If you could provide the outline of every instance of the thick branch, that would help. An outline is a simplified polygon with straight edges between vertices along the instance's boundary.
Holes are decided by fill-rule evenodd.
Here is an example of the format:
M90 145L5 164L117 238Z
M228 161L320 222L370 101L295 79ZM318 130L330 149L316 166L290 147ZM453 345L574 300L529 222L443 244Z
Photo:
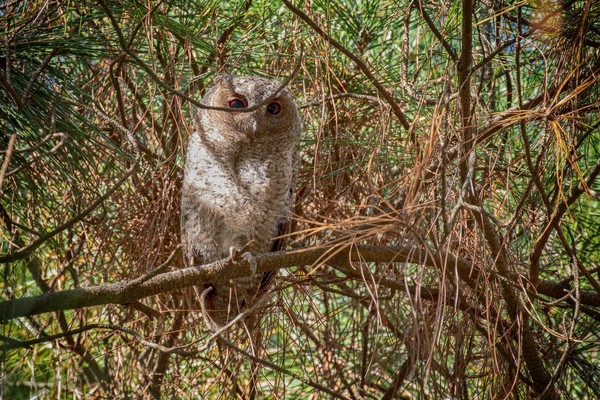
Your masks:
M207 265L182 269L121 282L52 293L46 293L39 296L11 300L0 302L0 321L50 312L110 304L127 304L148 296L202 284L206 282L223 281L252 274L251 267L246 260L223 259ZM434 257L425 250L408 246L384 247L362 245L349 247L325 247L287 252L276 252L257 256L257 272L262 273L293 265L311 265L320 263L337 264L347 264L347 260L371 262L410 262L440 268L443 262L452 270L456 269L461 279L472 279L476 272L471 263L448 255Z
M154 273L132 280L59 292L47 293L38 296L11 300L0 302L0 321L51 312L110 304L129 304L145 297L193 286L201 285L206 282L223 281L252 274L251 267L245 259L235 262L230 259L224 259L207 265L187 268L163 273ZM471 283L477 279L480 269L469 261L446 254L435 254L414 246L394 246L390 247L362 245L352 247L330 246L285 252L270 253L256 256L258 273L273 271L286 267L324 263L332 265L348 265L348 261L377 262L410 262L442 270L455 271L463 282ZM537 289L537 293L558 299L564 298L570 291L570 285L541 281ZM580 303L594 307L600 307L600 296L592 292L581 291ZM398 289L393 283L382 280L380 284ZM515 281L525 278L512 275L505 278ZM349 272L346 267L343 272Z

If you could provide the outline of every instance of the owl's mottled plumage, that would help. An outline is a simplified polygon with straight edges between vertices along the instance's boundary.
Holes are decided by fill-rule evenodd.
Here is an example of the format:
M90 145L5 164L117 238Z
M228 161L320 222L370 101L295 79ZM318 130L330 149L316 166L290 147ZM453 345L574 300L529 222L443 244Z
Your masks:
M273 250L273 238L283 233L291 220L292 193L296 164L296 144L300 136L301 126L298 110L288 90L284 89L273 99L252 112L231 112L198 108L194 114L195 130L188 143L182 192L182 235L185 258L188 266L205 264L229 256L231 246L240 248L253 240L252 253L261 253ZM215 85L203 96L202 105L230 108L251 107L270 97L280 86L280 82L256 77L235 77L224 75L215 79ZM253 299L261 287L261 283L266 277L257 274L251 277L233 279L233 282L213 283L204 306L213 328L223 325L248 306L247 299Z

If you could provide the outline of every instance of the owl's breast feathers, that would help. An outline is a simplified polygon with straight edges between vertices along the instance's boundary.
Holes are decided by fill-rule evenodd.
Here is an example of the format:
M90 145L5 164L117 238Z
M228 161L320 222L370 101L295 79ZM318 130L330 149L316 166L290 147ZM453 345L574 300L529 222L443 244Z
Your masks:
M256 218L254 222L256 231L253 240L260 243L259 250L265 252L270 250L271 239L279 234L279 223L291 219L292 198L290 194L295 172L293 163L294 157L292 153L294 148L272 150L272 146L269 150L264 149L262 143L256 143L256 147L251 145L240 157L236 165L236 172L241 184L247 191L252 200L252 205Z
M269 251L272 238L278 235L278 227L281 222L290 219L292 202L290 193L294 172L294 147L289 147L275 150L265 148L265 143L250 142L239 154L234 162L203 143L199 135L194 135L189 141L182 196L182 217L186 225L202 225L204 230L207 224L220 224L220 238L215 239L220 243L220 256L225 257L230 246L242 246L246 244L237 242L241 240L254 240L256 249L261 252ZM186 211L186 203L198 209ZM188 227L193 231L198 230L192 226Z

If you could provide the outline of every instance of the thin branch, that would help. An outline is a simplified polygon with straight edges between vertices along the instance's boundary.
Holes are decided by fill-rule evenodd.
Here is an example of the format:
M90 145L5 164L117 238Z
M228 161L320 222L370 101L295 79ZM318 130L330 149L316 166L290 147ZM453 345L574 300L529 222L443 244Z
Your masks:
M522 341L520 345L525 364L533 382L532 383L534 389L538 394L547 390L545 399L556 399L557 395L554 389L548 386L551 384L551 377L545 368L539 353L538 346L536 342L529 323L529 316L522 313L518 297L509 283L501 280L502 294L506 303L508 313L510 318L516 326L521 326ZM496 262L496 266L499 272L503 275L510 275L508 259L505 248L502 243L504 242L495 231L489 218L484 214L478 214L475 218L481 229Z
M486 57L483 59L473 67L471 72L473 72L483 67L495 58L496 54L497 55L506 48L512 45L517 41L513 38L505 42L500 45ZM526 35L527 33L523 34Z
M294 378L305 384L339 399L348 400L348 398L342 395L337 392L322 385L307 379L295 373L269 361L258 357L238 347L234 343L224 338L220 338L220 342L232 349L248 358L275 371L285 374Z
M300 109L311 107L323 104L323 103L341 98L352 98L377 103L380 105L388 104L378 97L370 95L361 94L353 93L338 93L333 95L325 97L322 99L317 100L303 104L298 107Z
M0 194L3 193L2 188L5 176L6 176L7 172L8 165L10 161L14 147L14 143L15 143L17 137L17 133L13 133L10 138L9 141L8 146L0 171Z
M68 134L63 132L59 132L52 135L53 136L60 136L59 142L46 152L41 154L38 154L28 159L27 158L27 162L12 170L6 172L6 177L13 175L22 170L30 167L42 159L56 152L62 148L65 144L68 138Z
M99 0L100 4L107 15L117 35L119 43L123 51L137 63L160 87L175 95L176 95L200 108L214 110L229 112L251 112L256 110L273 99L290 84L300 70L302 58L303 50L302 48L298 58L298 62L289 77L267 98L255 105L250 107L233 109L224 107L217 107L205 105L193 98L180 91L173 88L167 84L141 59L129 48L121 30L114 16L104 0Z
M305 13L301 10L293 5L289 0L282 0L283 2L290 10L307 24L320 36L327 42L340 51L354 62L368 79L369 79L376 88L379 94L388 102L397 118L406 130L409 131L411 126L410 122L400 107L397 102L384 86L380 83L363 60L358 56L346 48L326 33L324 32L322 28Z
M549 238L551 234L558 226L564 214L568 209L582 194L586 192L587 188L591 187L600 173L600 160L598 160L590 172L585 182L580 182L571 192L568 198L564 201L559 203L534 245L529 257L530 269L535 270L539 268L539 260Z
M128 139L134 148L135 158L130 167L116 183L97 199L79 214L40 237L25 247L15 252L0 256L0 264L12 262L23 258L29 255L45 242L59 233L72 226L76 223L82 220L93 211L109 197L133 174L140 159L140 152L133 134L121 126L124 131ZM100 117L106 117L100 114Z
M472 65L472 39L473 17L473 0L464 0L462 12L462 50L457 65L457 69L459 92L459 100L461 112L461 118L462 140L459 164L461 183L468 177L468 160L470 152L474 145L472 142L473 130L471 110L471 78L470 69Z
M435 36L445 49L448 54L453 62L457 62L458 60L456 54L454 50L445 39L439 31L423 7L422 0L418 0L418 8L423 18Z
M33 86L37 80L39 76L48 65L52 58L63 50L60 48L55 48L47 55L38 69L34 73L30 80L26 89L22 97L22 105L20 109L27 105L32 95Z
M41 147L44 144L49 140L56 137L61 137L65 134L63 133L51 133L47 135L41 140L41 141L32 146L26 148L13 150L12 153L15 154L21 154L34 151ZM0 150L0 154L4 154L8 151L6 150Z
M23 108L23 102L21 98L17 92L7 79L1 74L0 75L0 84L9 94L17 106L19 110Z

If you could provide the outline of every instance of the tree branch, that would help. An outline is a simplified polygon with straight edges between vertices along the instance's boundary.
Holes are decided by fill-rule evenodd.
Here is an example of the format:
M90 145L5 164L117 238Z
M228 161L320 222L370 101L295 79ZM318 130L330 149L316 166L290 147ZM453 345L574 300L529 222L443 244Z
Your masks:
M416 3L418 4L417 8L432 32L445 49L448 54L453 62L457 62L458 60L456 54L454 50L445 39L443 35L439 31L425 10L424 11L423 5L421 0Z
M470 152L474 145L472 142L473 130L471 106L471 74L470 69L472 65L472 38L473 4L472 0L464 0L462 12L462 50L457 65L457 69L459 92L459 101L461 112L461 121L462 137L461 152L459 162L461 184L468 177L468 160Z
M320 26L315 23L308 15L298 8L293 5L289 0L282 0L285 5L296 15L312 28L318 35L353 61L376 88L378 92L388 103L391 106L392 110L402 125L407 131L410 130L410 122L396 101L383 85L378 81L369 68L361 58L347 49L342 45L322 30Z
M196 266L154 275L149 278L143 277L131 280L59 292L47 293L38 296L11 300L0 302L0 321L50 312L110 304L127 304L148 296L202 284L206 282L224 281L252 274L251 265L244 259L237 261L227 258L202 266ZM446 263L452 270L456 269L461 279L473 279L477 273L470 262L447 255L434 255L426 250L410 246L397 246L389 247L362 245L352 246L344 245L314 248L289 252L275 252L256 256L258 274L294 265L310 265L322 263L346 265L348 261L379 262L410 262L440 268Z
M539 270L539 262L542 252L545 247L550 235L558 226L564 214L575 201L592 186L600 173L600 160L598 160L584 181L579 183L572 191L566 200L558 204L555 210L552 214L547 224L535 243L529 257L530 269L533 270Z
M193 286L201 285L206 282L222 281L252 275L251 265L244 258L238 261L227 258L202 266L196 266L163 273L154 273L131 280L59 292L47 293L38 296L9 300L0 302L0 321L51 312L110 304L129 304L145 297ZM480 273L480 269L468 260L455 257L449 254L432 253L416 246L399 246L344 245L340 246L328 246L284 252L275 252L256 256L258 274L291 266L311 265L325 263L332 265L348 265L348 261L357 262L406 262L418 264L446 271L456 271L460 279L467 282L475 281ZM541 281L537 289L538 293L561 300L570 290L570 285ZM600 296L591 292L581 291L581 303L593 307L600 307ZM394 283L383 280L380 284L398 289ZM516 282L525 278L515 275L505 277ZM348 268L344 267L343 272L348 273Z

